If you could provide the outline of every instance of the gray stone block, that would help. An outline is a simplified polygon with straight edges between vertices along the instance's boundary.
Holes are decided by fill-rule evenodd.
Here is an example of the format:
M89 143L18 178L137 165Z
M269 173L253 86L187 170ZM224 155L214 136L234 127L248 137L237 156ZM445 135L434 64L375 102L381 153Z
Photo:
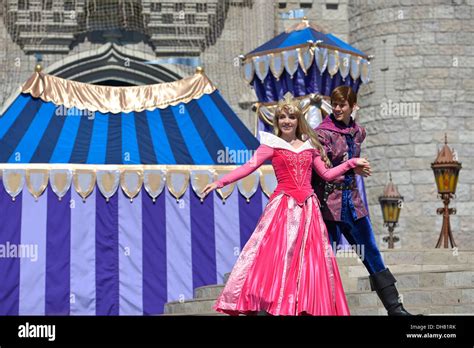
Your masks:
M423 253L423 264L437 265L438 264L446 264L458 261L457 256L453 255L453 252L449 250L441 250L437 250L427 251Z
M388 147L385 151L385 155L389 158L397 158L412 157L414 154L414 147L411 143L406 145L396 145Z
M462 289L462 303L465 304L470 304L474 305L474 289L472 288L468 289Z
M419 274L403 274L405 275L400 275L396 276L397 282L397 287L402 288L417 288L420 286L419 281Z
M429 132L425 132L413 131L411 132L410 133L410 141L413 143L431 143L433 140L433 135ZM422 115L427 115L426 111L423 110L423 105L421 111ZM419 166L415 169L421 169L421 166ZM419 160L416 158L414 158L414 160ZM423 167L426 168L426 167L427 166ZM421 104L424 105L426 104Z
M456 304L461 303L462 295L462 291L459 289L447 289L445 290L435 290L433 291L431 296L432 300L432 303L437 305L441 304L445 305L450 304Z
M458 306L445 305L443 306L431 306L427 308L428 313L426 314L431 314L433 315L438 314L442 314L442 315L455 313L455 308Z
M429 55L424 57L423 62L423 66L426 67L438 67L442 68L445 67L452 66L452 56Z
M406 250L400 251L390 251L388 250L383 253L384 260L387 265L398 264L420 264L423 259L423 253L415 251L410 251Z
M379 311L377 307L372 307L374 308L359 308L351 309L350 307L350 311L351 315L356 316L362 316L379 315Z
M463 287L474 286L474 271L468 271L464 272L460 271L462 272L452 272L446 273L446 286L453 287Z
M221 293L225 286L221 285L216 285L212 286L206 286L194 289L194 294L195 292L194 298L198 299L201 298L217 298Z
M455 213L459 216L472 216L474 209L474 202L457 202L456 205L457 212Z
M446 277L445 273L425 272L421 272L420 275L420 281L419 286L422 287L444 287L446 283Z
M423 290L419 291L399 291L400 293L403 297L403 302L408 306L412 305L415 306L420 306L429 305L432 303L431 298L431 291L427 290Z
M359 306L363 307L366 306L377 306L378 300L377 296L374 291L372 294L372 292L370 293L364 294L360 294L359 297Z
M417 170L429 168L430 164L432 160L427 157L425 158L406 158L405 161L408 170Z
M349 293L347 294L346 295L347 301L350 308L359 306L360 305L359 298L359 294L353 294Z
M415 156L420 157L430 157L435 156L437 152L437 148L436 144L432 143L428 144L415 144L414 146L414 150ZM429 122L434 119L435 120L437 119L435 118L425 118L427 119L422 119L422 128L424 123L425 122Z
M428 169L424 170L415 170L411 171L411 183L416 184L430 184L434 183L434 175L432 170L431 169ZM429 154L425 152L425 156Z
M470 305L454 306L453 310L454 309L453 313L459 314L470 315L474 315L474 304L472 305Z
M192 300L180 302L175 302L169 303L165 305L165 313L169 314L182 313L195 314L202 313L206 313L213 312L212 306L214 305L216 299L201 299L197 300Z
M415 194L417 198L417 201L421 202L432 201L437 198L437 188L435 182L428 184L420 184L415 186Z

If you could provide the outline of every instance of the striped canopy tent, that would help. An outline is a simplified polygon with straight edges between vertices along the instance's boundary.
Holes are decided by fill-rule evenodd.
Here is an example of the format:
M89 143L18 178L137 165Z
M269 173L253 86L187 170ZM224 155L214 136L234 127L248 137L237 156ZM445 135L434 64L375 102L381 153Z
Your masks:
M170 83L133 87L115 87L91 85L67 80L37 72L23 85L21 92L7 107L0 119L0 217L2 224L0 237L0 315L120 315L161 314L166 302L191 298L196 287L222 282L224 273L229 272L253 230L275 184L273 172L266 166L239 182L203 198L200 191L206 184L232 170L236 165L247 161L259 144L238 118L200 68L194 76Z
M253 87L260 102L274 102L280 100L288 91L298 97L308 95L313 93L328 96L336 86L349 85L357 92L361 83L367 83L370 78L370 68L369 56L346 43L330 33L325 33L318 27L309 23L305 17L301 22L294 25L282 33L242 57L243 62L242 73L244 80Z

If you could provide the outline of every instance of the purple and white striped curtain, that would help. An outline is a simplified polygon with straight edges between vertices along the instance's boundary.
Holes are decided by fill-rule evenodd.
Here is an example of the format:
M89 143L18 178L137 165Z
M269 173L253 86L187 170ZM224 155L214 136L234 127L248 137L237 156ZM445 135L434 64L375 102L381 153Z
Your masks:
M162 313L166 302L192 298L194 288L223 282L224 274L231 271L240 251L252 233L268 200L259 186L249 203L236 189L224 202L215 193L206 198L202 204L192 189L188 189L179 202L165 189L155 202L142 190L132 202L120 189L107 202L96 188L84 202L73 188L60 201L50 187L36 200L25 188L13 201L0 184L0 315L149 315Z

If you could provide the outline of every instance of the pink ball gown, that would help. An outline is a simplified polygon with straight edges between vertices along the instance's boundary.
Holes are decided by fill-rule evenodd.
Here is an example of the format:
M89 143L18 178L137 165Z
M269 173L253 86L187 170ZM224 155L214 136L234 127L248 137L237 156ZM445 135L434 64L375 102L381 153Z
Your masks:
M332 181L356 166L356 158L352 159L334 168L327 169L317 150L313 148L309 140L296 149L284 140L272 134L261 132L261 144L250 161L228 174L218 181L219 188L243 178L255 170L267 160L271 159L278 184L267 205L253 233L241 252L225 286L213 307L216 311L233 315L245 314L250 315L263 310L271 315L350 315L336 260L328 240L327 230L321 215L319 202L311 186L311 172L313 167L323 180Z

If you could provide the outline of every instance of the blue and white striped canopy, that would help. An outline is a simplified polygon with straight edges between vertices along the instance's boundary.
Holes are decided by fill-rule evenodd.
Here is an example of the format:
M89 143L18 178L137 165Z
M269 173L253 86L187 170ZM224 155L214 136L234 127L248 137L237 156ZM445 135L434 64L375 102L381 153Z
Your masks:
M242 73L244 80L252 86L260 102L272 103L282 99L287 92L299 97L315 94L329 96L336 87L343 85L350 86L356 93L361 83L368 83L370 79L370 57L363 52L353 47L330 33L324 33L303 18L303 21L292 26L280 34L243 56ZM266 130L262 124L259 124L259 130Z
M101 111L90 112L71 105L67 108L54 101L50 101L41 94L38 98L29 93L21 93L6 110L0 118L0 163L68 163L91 164L183 164L210 165L217 164L220 151L255 150L259 143L225 101L217 89L213 87L184 101L154 108L147 108L141 111L132 111L116 113ZM184 86L195 93L199 86ZM47 81L56 79L62 83L67 80L49 77Z
M334 49L338 49L346 51L346 52L365 57L365 53L352 46L330 33L325 34L317 30L309 26L301 30L284 31L272 39L263 44L247 54L246 56L250 56L258 54L264 54L272 51L290 48L304 44L306 44L310 41L313 42L322 41L322 44L332 47Z

